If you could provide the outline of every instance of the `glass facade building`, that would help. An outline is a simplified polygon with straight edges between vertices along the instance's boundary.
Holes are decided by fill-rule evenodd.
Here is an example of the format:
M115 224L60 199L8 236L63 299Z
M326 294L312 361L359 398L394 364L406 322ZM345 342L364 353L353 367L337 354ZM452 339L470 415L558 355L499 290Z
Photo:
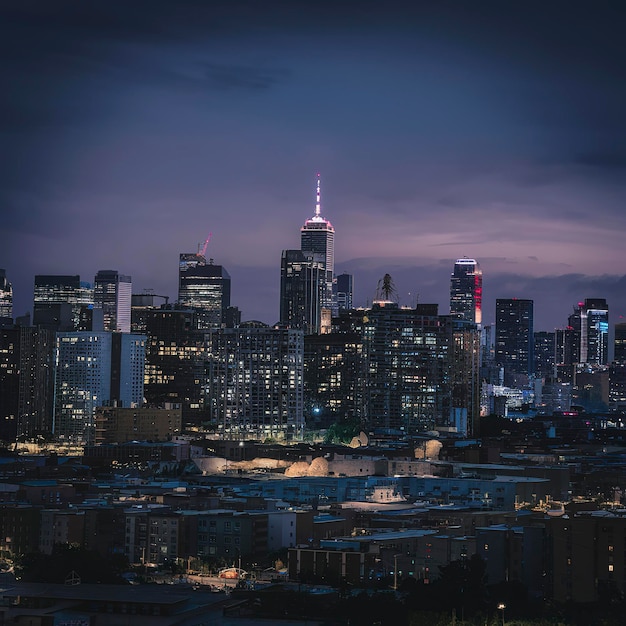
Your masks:
M94 282L94 307L103 309L104 331L129 333L131 329L132 280L130 276L123 275L113 270L101 270L96 275Z
M531 378L534 368L534 313L532 300L512 298L514 299L496 299L495 364L505 369L505 385L515 386L519 383L527 382L522 379L515 380L517 376Z
M482 321L482 272L476 260L467 258L462 258L455 262L454 270L451 276L450 293L450 313L454 315L460 315L463 319L480 325Z
M222 265L214 265L212 259L207 263L205 258L200 254L182 253L179 258L179 278L178 301L180 306L198 310L198 323L200 329L212 329L222 327L225 322L225 311L230 307L231 287L231 277Z

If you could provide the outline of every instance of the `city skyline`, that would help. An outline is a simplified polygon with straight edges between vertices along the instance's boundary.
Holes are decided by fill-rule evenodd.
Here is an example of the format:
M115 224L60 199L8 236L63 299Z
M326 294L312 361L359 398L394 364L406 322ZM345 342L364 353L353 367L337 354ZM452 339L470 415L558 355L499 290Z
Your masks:
M604 297L609 305L611 326L626 315L626 281L623 258L624 212L624 154L626 89L620 76L626 55L619 28L625 9L602 6L587 11L560 2L513 7L495 3L445 3L439 6L362 3L358 12L328 3L269 2L255 8L244 3L137 2L129 6L116 1L77 9L73 2L8 3L2 9L2 76L7 88L0 131L6 147L0 177L2 216L0 265L13 285L14 317L31 310L35 274L76 274L91 283L99 270L111 268L132 277L135 294L150 288L175 300L179 254L194 249L213 232L206 256L227 269L232 278L232 304L241 308L243 319L278 320L281 250L298 248L299 229L315 208L315 176L322 173L322 214L335 226L335 272L354 274L354 306L367 306L374 299L377 282L387 272L394 278L401 304L438 302L441 314L448 311L450 276L456 258L476 258L484 273L483 324L494 323L496 297L534 299L535 330L563 327L579 300Z

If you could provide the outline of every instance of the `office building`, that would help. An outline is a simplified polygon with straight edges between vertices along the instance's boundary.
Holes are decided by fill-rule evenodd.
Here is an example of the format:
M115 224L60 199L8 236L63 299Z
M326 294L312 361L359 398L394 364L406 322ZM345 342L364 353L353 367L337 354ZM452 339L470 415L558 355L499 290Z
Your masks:
M179 257L179 278L178 303L181 308L195 309L198 313L197 320L199 329L210 329L221 328L225 323L225 312L230 307L231 289L231 279L229 274L223 266L214 264L212 259L206 260L202 254L182 253Z
M614 350L613 361L626 363L626 322L616 323L614 327Z
M322 272L320 279L320 308L333 310L334 246L334 240L335 230L331 223L321 215L321 202L320 177L318 173L317 182L315 212L313 216L305 222L301 229L301 251L307 256L312 256L316 262L321 262Z
M129 333L131 329L131 312L132 282L131 277L120 274L114 270L101 270L96 275L94 282L94 307L103 310L104 331Z
M534 365L533 370L536 378L551 378L555 376L556 356L556 337L555 332L539 331L541 332L534 332Z
M131 298L131 332L138 333L146 333L146 319L150 311L158 309L162 306L167 306L169 300L169 296L156 295L151 291L147 291L142 294L133 294Z
M145 397L148 405L160 407L168 403L181 404L183 420L186 425L197 426L209 419L206 391L206 361L208 357L204 331L198 330L197 311L189 309L176 309L169 307L146 311L145 325L148 338L146 353L145 380Z
M320 333L322 328L322 304L325 272L323 262L319 259L319 255L307 255L300 250L283 250L281 257L280 306L280 323L283 327L302 330L306 334Z
M11 283L7 280L5 269L0 269L0 318L7 318L12 320L13 316L13 300L12 287Z
M504 367L504 379L505 385L514 387L527 384L533 372L534 364L533 309L533 300L512 298L514 299L496 299L496 306L495 363L500 367Z
M593 298L578 303L568 321L569 325L573 330L574 346L574 357L576 363L588 365L608 365L609 327L609 308L605 299Z
M451 278L450 289L450 313L461 317L466 320L480 325L482 320L482 271L475 259L464 258L456 260Z
M124 407L140 406L143 400L146 336L127 333L76 331L56 334L55 362L54 433L61 440L79 443L93 443L95 433L95 407L112 404Z
M36 275L34 281L33 304L33 325L47 328L53 331L72 331L80 329L80 315L88 308L92 308L94 300L93 288L90 283L81 281L79 275Z
M353 275L346 273L342 273L335 277L333 285L334 289L334 304L336 308L334 312L335 316L339 310L348 310L353 308Z
M208 395L211 403L211 420L222 436L295 440L301 438L303 429L303 368L304 336L301 330L264 327L258 324L248 326L244 323L238 328L213 331L210 336L209 385Z

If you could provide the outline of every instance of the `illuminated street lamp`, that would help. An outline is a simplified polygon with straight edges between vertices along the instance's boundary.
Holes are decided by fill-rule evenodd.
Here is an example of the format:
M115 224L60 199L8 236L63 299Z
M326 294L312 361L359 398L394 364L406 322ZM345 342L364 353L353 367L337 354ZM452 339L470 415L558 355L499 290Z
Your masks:
M502 613L502 626L505 626L505 614L504 612L506 607L505 603L502 603L502 602L497 605L497 609L501 611Z

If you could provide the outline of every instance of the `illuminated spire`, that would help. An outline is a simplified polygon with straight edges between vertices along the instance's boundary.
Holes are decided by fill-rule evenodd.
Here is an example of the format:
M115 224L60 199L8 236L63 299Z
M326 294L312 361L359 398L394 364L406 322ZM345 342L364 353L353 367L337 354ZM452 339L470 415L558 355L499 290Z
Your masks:
M318 219L321 215L321 202L320 179L320 173L318 173L317 176L316 200L315 215Z

